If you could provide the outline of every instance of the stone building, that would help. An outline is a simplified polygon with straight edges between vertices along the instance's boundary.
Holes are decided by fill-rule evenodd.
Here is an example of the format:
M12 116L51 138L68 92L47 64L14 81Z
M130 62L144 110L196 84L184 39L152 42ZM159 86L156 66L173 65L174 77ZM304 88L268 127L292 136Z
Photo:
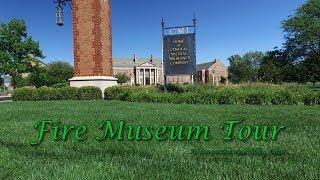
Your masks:
M223 77L226 81L228 78L228 71L226 67L222 62L221 60L215 59L216 60L207 63L199 64L197 66L197 79L199 82L206 83L211 83L215 85L219 85ZM227 84L227 81L226 82Z
M133 85L137 84L142 85L146 85L163 84L163 72L162 61L151 56L151 58L137 58L135 55L134 58L113 58L113 75L115 76L118 74L125 74L129 77L131 77L131 81L125 84L128 85ZM212 83L218 85L222 77L228 78L228 74L226 66L219 60L214 60L214 61L207 63L197 65L197 70L196 77L192 78L190 75L172 76L167 77L168 83L180 83L178 84L187 83L192 83L193 80L205 83Z
M134 84L143 85L149 85L162 84L163 82L163 77L162 64L161 60L153 58L153 56L152 55L150 59L144 58L137 58L135 55L134 58L114 58L113 61L113 75L115 76L118 74L125 74L129 77L131 77L131 81L126 84L131 85L136 85Z

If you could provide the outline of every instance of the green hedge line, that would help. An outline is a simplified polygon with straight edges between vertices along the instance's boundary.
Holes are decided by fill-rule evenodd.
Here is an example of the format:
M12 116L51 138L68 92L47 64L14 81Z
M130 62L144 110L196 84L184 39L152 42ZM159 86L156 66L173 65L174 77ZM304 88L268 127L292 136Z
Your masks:
M143 102L166 103L176 103L199 104L233 104L268 105L296 105L294 104L303 105L320 105L320 92L316 92L304 89L299 89L277 86L265 87L261 88L257 87L249 87L245 88L241 87L230 87L226 86L226 87L215 88L210 90L209 89L203 90L204 89L196 90L184 91L164 93L156 89L140 89L132 88L114 87L106 89L105 94L105 98L109 100L118 100L134 102Z
M12 95L12 99L15 101L38 101L59 100L97 100L102 99L102 93L100 89L95 87L86 87L78 88L70 87L56 88L46 87L36 88L38 89L27 87L25 87L21 88L15 89Z

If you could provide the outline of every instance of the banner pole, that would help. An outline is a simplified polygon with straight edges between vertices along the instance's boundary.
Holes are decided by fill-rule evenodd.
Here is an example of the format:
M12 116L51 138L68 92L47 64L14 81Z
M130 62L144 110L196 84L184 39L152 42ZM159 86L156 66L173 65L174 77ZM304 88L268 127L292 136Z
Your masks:
M163 73L164 89L164 93L167 93L167 79L165 70L164 65L164 35L165 37L164 32L165 24L163 16L162 18L162 23L161 21L162 31L162 65Z

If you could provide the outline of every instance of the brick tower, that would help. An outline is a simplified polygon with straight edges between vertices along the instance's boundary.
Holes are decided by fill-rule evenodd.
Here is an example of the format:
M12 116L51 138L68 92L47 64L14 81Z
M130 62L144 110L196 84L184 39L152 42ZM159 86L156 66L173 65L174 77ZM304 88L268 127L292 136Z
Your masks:
M111 7L110 0L73 0L73 23L74 45L74 63L75 67L74 78L70 79L70 85L74 87L92 86L96 86L100 88L104 91L105 88L116 85L116 79L112 77L113 73L112 58L112 40Z

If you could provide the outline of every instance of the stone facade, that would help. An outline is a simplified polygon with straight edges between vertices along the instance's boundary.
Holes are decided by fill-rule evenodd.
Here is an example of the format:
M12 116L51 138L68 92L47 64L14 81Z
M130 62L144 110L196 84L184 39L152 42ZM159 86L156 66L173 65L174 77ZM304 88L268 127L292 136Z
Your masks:
M150 59L144 58L138 58L134 57L133 59L125 58L116 58L112 61L114 61L113 74L115 76L118 74L125 74L132 79L131 80L131 81L126 84L128 85L136 85L134 84L143 85L149 85L162 84L163 82L163 76L162 65L161 61L152 57Z
M112 36L111 13L111 9L110 0L73 0L73 20L74 42L74 53L75 77L84 76L112 76L112 66Z

